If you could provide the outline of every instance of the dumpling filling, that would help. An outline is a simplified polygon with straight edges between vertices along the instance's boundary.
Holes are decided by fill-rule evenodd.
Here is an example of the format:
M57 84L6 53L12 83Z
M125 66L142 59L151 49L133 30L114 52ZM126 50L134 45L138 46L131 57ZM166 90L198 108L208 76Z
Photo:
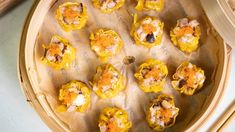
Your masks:
M137 20L138 18L137 14L134 15L134 20L130 34L134 39L136 44L138 45L142 45L146 47L150 48L154 46L160 45L162 41L163 33L163 31L164 23L157 19L158 18L148 16L143 19L139 21Z
M78 25L79 23L79 18L81 17L80 15L82 14L83 10L83 4L81 3L78 5L64 6L60 8L61 14L62 12L62 18L63 16L62 21L66 24L71 24Z
M102 132L120 132L121 130L124 126L124 124L123 126L119 119L115 118L111 118L108 122L107 124L103 125L104 124L100 125L99 124L100 130Z
M156 39L157 36L162 33L161 28L159 25L160 21L158 20L153 20L150 18L146 18L148 19L144 19L141 23L140 27L137 29L137 33L139 38L141 41L145 41L149 43L154 43Z
M184 43L192 43L194 39L194 37L198 37L196 36L195 35L195 29L198 25L199 27L199 22L196 20L191 20L191 22L188 18L185 18L178 20L177 25L173 30L174 34L178 37L178 41Z
M68 109L66 110L69 112L74 111L76 108L77 107L84 105L86 102L85 96L83 95L82 91L77 89L76 86L69 88L68 91L65 96L68 98L65 98L64 102L67 106Z
M144 79L143 82L144 85L149 86L160 82L164 79L166 75L163 73L158 65L154 65L156 66L143 68L141 72Z
M97 8L99 9L104 13L109 13L113 12L113 11L118 9L123 6L123 5L125 1L126 0L92 0L93 5Z
M103 54L101 53L99 52L106 52L111 54L115 54L116 52L116 50L118 46L119 40L118 38L113 36L109 34L101 34L98 36L97 34L94 40L95 42L93 46L94 47L94 51L98 54Z
M55 63L59 63L61 62L63 57L66 52L68 52L67 47L67 45L66 45L61 41L57 38L55 37L53 37L51 41L51 43L47 49L45 50L44 57L45 58L50 61Z
M101 2L101 9L104 10L110 9L114 8L117 4L118 2L119 4L120 0L100 0Z
M103 92L104 92L104 93L113 88L113 84L114 86L116 82L117 83L119 79L119 77L118 73L114 71L104 70L101 74L98 82L96 86L95 84L93 89L95 92L98 88L99 89Z

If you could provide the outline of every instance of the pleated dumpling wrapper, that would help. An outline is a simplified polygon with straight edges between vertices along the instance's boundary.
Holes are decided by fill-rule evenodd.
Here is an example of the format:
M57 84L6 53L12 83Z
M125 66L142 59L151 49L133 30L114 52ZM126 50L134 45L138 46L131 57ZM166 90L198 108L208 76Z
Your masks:
M206 78L204 74L204 71L200 68L193 64L189 62L184 62L177 68L176 72L173 76L172 86L178 91L183 94L188 95L193 95L197 90L201 89Z
M159 12L164 8L164 0L137 0L137 2L138 2L136 7L135 8L135 9L140 11L143 10L155 10Z
M98 127L99 125L100 132L128 132L132 125L132 124L128 118L128 115L126 111L122 109L115 107L106 107L101 113L99 118L99 122Z
M166 128L168 128L174 125L175 123L176 117L177 117L179 112L179 108L175 107L174 100L175 99L171 96L163 94L162 94L158 96L158 97L151 101L149 106L147 109L146 114L146 118L148 123L151 128L157 131L162 131Z
M56 11L56 16L55 14L56 19L64 31L68 31L75 30L83 28L86 24L88 19L86 6L82 3L74 2L66 2L59 6L59 7Z
M187 53L190 53L197 50L199 44L200 34L201 36L201 31L199 26L199 22L196 20L190 20L187 18L182 18L177 21L177 24L175 28L171 30L170 34L171 38L172 41L175 46L179 47L180 50Z
M94 6L95 7L99 9L104 13L110 13L118 9L123 6L123 5L125 2L125 0L92 0L92 2Z
M119 53L123 45L123 41L119 35L114 31L110 29L98 29L98 30L91 34L90 37L90 44L91 48L97 55L100 59L101 61L105 62L109 60L110 58Z
M142 45L146 47L150 48L157 45L160 45L162 41L163 31L164 23L157 19L153 17L148 16L143 19L139 21L138 20L137 21L138 17L136 13L134 16L134 21L132 25L131 35L134 39L136 44L138 45Z
M97 67L96 72L96 73L93 78L93 81L89 83L92 85L92 86L95 93L101 98L111 98L115 96L125 88L124 83L124 79L123 75L112 65L110 64L104 64L102 65Z
M76 56L76 49L70 45L69 41L68 40L57 35L54 35L51 39L50 44L46 45L43 45L44 50L45 48L44 55L42 58L42 61L43 63L48 65L55 69L59 70L62 69L67 69L69 68L71 64L74 60Z
M139 66L135 74L134 75L138 82L139 87L145 92L157 92L162 91L163 87L164 83L165 84L167 73L168 75L168 70L166 65L162 62L158 60L154 59L149 59L147 60Z
M61 105L56 109L60 112L67 112L65 111L72 112L74 111L79 112L84 112L87 108L89 106L91 97L91 93L87 85L84 83L80 81L72 81L68 83L64 85L63 84L59 92L59 100L61 101Z

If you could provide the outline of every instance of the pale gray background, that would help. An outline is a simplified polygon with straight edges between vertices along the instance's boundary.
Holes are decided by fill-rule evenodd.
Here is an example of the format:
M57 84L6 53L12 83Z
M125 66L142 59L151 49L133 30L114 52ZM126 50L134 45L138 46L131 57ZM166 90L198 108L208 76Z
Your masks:
M16 64L17 60L18 48L20 40L20 37L24 22L28 12L34 0L27 0L2 17L0 17L0 131L7 132L32 132L43 132L50 131L49 129L42 121L35 111L27 104L26 99L22 93L21 89L18 82L17 72L17 68ZM211 119L204 125L200 131L206 131L221 114L235 99L235 64L233 64L232 67L231 75L228 87L226 89L224 96ZM226 130L227 132L235 130L235 119ZM233 62L235 62L235 51L233 54Z

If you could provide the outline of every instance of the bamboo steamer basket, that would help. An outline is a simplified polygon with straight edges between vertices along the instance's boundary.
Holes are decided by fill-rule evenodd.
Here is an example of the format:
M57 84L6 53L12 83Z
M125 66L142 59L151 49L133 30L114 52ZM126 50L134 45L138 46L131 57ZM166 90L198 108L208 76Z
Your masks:
M45 94L41 92L35 84L35 81L29 76L35 74L35 70L31 67L35 65L29 58L33 57L34 51L29 49L34 49L34 44L38 33L40 27L35 24L38 23L42 23L44 19L38 19L38 16L45 15L55 1L51 1L43 0L41 1L37 0L33 5L27 18L24 26L21 38L19 50L18 65L18 70L19 80L23 91L26 97L26 101L35 109L40 116L43 121L54 131L70 131L68 125L59 119L53 111L49 104ZM223 95L223 92L226 87L230 71L231 61L231 48L226 42L230 43L235 42L230 35L226 35L225 31L218 30L219 34L212 28L213 32L217 38L220 44L219 45L220 52L218 52L218 57L220 58L220 62L218 64L215 75L215 79L214 86L207 96L199 113L195 116L193 120L188 123L186 128L181 128L187 131L195 131L199 128L209 119L220 100ZM209 20L210 19L213 26L217 29L213 19L216 19L209 16ZM201 4L210 4L208 3L203 3L207 0L201 0ZM206 12L210 12L204 8ZM209 13L206 15L210 15Z

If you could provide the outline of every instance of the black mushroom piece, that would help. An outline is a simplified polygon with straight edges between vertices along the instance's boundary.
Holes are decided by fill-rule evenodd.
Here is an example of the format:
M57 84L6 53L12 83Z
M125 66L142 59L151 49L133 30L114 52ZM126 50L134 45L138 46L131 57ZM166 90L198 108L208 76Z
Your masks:
M179 83L178 87L181 88L186 84L187 84L186 80L182 79L179 81Z
M146 36L146 41L150 43L156 42L155 41L155 37L153 33L149 34Z

